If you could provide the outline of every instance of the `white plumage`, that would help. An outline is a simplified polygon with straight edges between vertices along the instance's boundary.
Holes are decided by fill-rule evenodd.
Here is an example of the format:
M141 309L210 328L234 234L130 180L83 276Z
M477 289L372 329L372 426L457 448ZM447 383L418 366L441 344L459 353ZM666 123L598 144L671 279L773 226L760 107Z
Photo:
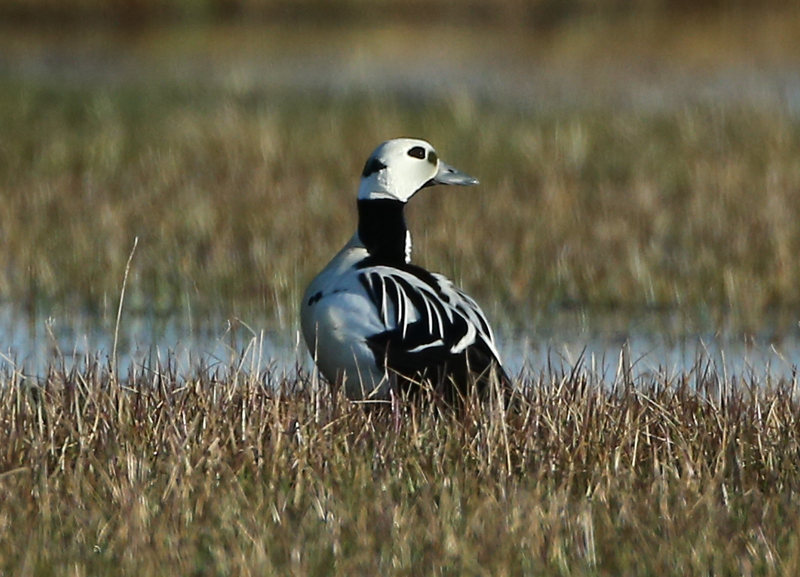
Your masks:
M477 180L441 162L432 146L425 141L405 138L387 141L379 146L368 159L363 172L358 196L359 230L312 282L303 297L301 315L304 337L321 373L332 383L343 384L346 395L352 399L388 399L392 390L412 391L425 379L447 395L466 392L472 383L484 390L494 375L505 388L510 384L502 368L491 328L479 305L443 276L410 264L411 240L403 214L404 205L419 189L437 184L454 185L475 185Z

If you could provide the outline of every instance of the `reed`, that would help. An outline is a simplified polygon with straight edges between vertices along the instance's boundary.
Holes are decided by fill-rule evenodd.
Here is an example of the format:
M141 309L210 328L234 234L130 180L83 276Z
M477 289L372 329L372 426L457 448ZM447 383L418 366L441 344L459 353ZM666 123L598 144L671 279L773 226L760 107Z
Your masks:
M612 382L603 382L584 365L568 370L551 368L519 377L520 392L512 410L472 403L461 414L441 413L427 405L398 403L380 412L332 397L311 373L250 372L237 365L196 368L178 375L168 360L135 369L117 381L106 365L89 357L74 367L53 365L42 379L29 379L6 365L0 386L0 572L19 575L307 574L312 575L392 574L683 575L717 574L790 575L798 572L800 449L796 381L728 380L701 362L690 372L632 379L623 367Z
M468 191L425 190L408 208L417 262L453 277L497 315L564 305L596 308L677 308L713 316L717 310L741 316L745 325L757 325L765 312L798 307L800 232L792 216L800 212L800 125L789 110L735 106L698 106L649 112L601 109L539 111L512 109L467 100L427 102L422 108L401 98L371 96L326 98L255 89L242 91L180 84L69 87L8 81L0 93L0 120L5 132L0 147L1 226L4 248L0 253L0 298L53 312L79 307L102 314L113 325L118 292L133 239L140 241L128 281L125 310L167 314L187 307L242 317L254 309L293 323L299 293L355 229L354 195L363 161L378 142L397 135L423 136L435 144L443 159L481 178L482 185Z

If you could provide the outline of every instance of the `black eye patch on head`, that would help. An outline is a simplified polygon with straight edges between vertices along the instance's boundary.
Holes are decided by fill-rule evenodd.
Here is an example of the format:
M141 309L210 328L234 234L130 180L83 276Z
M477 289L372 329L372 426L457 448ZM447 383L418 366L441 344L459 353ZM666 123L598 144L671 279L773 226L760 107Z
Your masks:
M431 150L432 151L429 151L427 159L431 164L436 165L438 161L438 157L435 151Z
M367 177L386 168L386 165L377 158L371 157L366 163L364 168L362 172L362 177Z
M408 151L408 155L420 159L424 159L426 155L424 148L420 146L415 146Z

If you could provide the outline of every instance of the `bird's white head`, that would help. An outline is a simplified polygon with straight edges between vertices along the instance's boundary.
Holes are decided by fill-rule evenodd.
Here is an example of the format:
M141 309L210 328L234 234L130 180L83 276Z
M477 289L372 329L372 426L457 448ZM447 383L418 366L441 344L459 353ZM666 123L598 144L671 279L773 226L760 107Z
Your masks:
M389 199L407 202L419 189L437 184L468 186L478 184L478 180L440 161L432 145L421 139L399 138L387 141L378 146L366 162L362 175L358 196L359 200Z

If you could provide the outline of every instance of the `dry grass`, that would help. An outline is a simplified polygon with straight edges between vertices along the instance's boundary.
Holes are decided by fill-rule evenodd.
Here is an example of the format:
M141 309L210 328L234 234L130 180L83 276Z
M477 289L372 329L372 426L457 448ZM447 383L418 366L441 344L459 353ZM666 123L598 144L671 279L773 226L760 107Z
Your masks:
M483 301L513 312L561 304L595 307L677 307L698 311L731 310L756 324L766 309L798 306L800 231L792 217L800 212L800 123L789 112L732 106L684 108L645 113L627 110L511 111L466 100L419 103L380 97L316 97L179 85L68 88L8 81L0 95L0 185L3 191L0 225L4 250L0 252L0 298L39 304L79 306L114 317L120 279L135 236L141 238L129 280L126 309L170 312L185 306L237 315L252 307L291 321L300 290L355 229L354 197L361 165L376 143L396 135L419 135L432 140L447 161L481 178L482 186L468 191L437 189L420 194L409 206L418 262L452 276Z
M622 370L614 383L600 383L585 367L563 374L552 369L523 379L517 408L507 414L497 407L471 407L464 415L439 414L419 405L370 412L319 391L309 376L198 368L183 376L164 366L140 369L119 381L90 359L80 369L53 368L36 382L6 368L0 388L0 572L18 575L134 574L139 575L284 574L307 575L399 574L518 575L795 575L800 569L799 545L800 433L796 382L730 382L700 365L691 373L630 383Z

